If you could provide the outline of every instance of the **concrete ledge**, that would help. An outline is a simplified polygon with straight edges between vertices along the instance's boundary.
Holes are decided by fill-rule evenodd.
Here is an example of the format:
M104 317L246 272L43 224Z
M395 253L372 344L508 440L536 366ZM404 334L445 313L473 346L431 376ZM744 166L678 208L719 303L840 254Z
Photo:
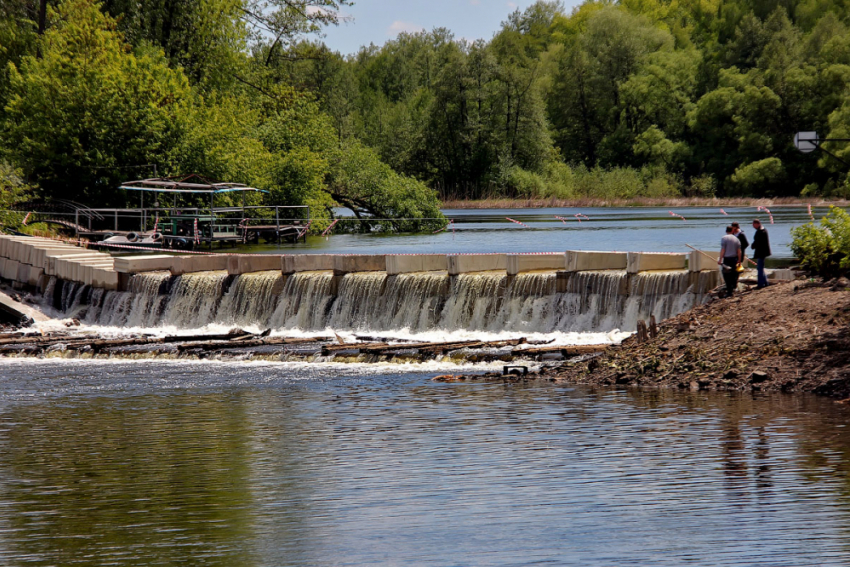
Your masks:
M693 251L689 253L688 262L688 268L690 272L696 272L712 270L717 270L718 266L717 262L719 257L719 252L717 251L712 252L706 251L701 252Z
M248 273L266 271L279 271L281 267L281 256L277 255L256 255L252 256L227 256L227 270L229 275L238 275Z
M396 275L404 273L424 272L433 271L446 271L448 267L447 257L443 254L418 254L414 255L386 255L386 270L388 275Z
M115 270L119 272L131 274L136 273L154 271L170 271L175 257L170 255L146 255L142 256L137 256L115 257Z
M332 255L323 255L299 254L297 255L283 255L281 258L281 269L283 274L290 274L299 272L316 271L329 271L333 270L336 256Z
M386 255L339 255L334 257L334 264L333 268L335 275L343 275L348 273L361 272L385 271L386 267Z
M171 271L172 275L181 275L187 273L228 270L228 255L198 255L196 256L188 256L174 257L172 264Z
M507 254L482 254L480 255L451 255L447 256L448 270L449 275L456 275L464 273L480 272L485 271L506 271L507 267Z
M566 251L566 271L570 272L585 271L610 270L626 270L628 263L628 254L624 252L594 251Z
M640 252L638 253L628 252L627 273L637 273L647 271L655 271L662 270L664 271L685 269L687 256L686 254L647 253Z
M563 270L565 267L566 259L564 254L506 254L506 268L508 275L516 275L521 272L526 272L538 270Z

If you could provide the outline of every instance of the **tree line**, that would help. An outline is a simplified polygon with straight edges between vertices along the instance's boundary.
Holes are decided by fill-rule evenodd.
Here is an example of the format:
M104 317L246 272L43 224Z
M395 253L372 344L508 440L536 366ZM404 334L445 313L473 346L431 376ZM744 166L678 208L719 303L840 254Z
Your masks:
M328 226L335 206L347 206L367 222L346 225L362 230L432 230L443 226L437 194L420 180L392 169L373 148L353 137L341 138L330 115L323 111L315 96L281 80L273 60L289 57L297 40L339 21L338 11L350 0L105 0L10 0L0 5L0 180L5 208L18 199L68 199L92 206L127 206L130 196L117 189L122 181L153 176L197 173L214 180L244 183L270 191L267 196L251 195L249 204L310 205L314 231Z
M334 52L313 35L337 23L351 0L8 0L0 5L0 178L5 202L22 197L73 199L91 205L125 205L127 197L115 188L129 178L193 173L268 189L267 204L310 205L321 229L329 223L334 205L350 206L362 218L411 219L363 223L363 229L422 230L441 228L440 199L498 197L608 198L694 196L850 196L846 165L823 154L801 154L791 145L794 132L814 130L834 138L850 138L850 39L847 7L836 0L588 0L569 13L558 1L541 1L509 15L491 39L469 42L444 29L402 34L381 46L365 46L352 56ZM838 158L850 159L850 144L826 144Z
M803 155L792 146L795 132L815 130L822 136L848 138L850 121L847 87L850 80L850 38L846 5L832 0L622 0L618 2L588 0L570 13L557 1L539 1L527 9L511 14L490 41L464 41L445 29L403 35L379 47L371 45L346 58L317 42L296 44L288 53L269 54L281 80L315 95L343 139L356 139L371 147L398 172L423 180L446 198L484 198L492 196L582 197L685 196L850 196L846 165L823 154ZM850 157L847 144L828 144L824 147L841 157Z

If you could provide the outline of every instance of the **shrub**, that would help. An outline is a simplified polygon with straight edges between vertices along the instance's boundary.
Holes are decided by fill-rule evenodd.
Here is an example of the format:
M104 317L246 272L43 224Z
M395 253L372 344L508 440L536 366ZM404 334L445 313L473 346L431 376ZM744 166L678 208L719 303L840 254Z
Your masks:
M830 277L850 271L850 215L845 210L832 206L827 217L822 218L820 227L812 222L792 230L793 240L791 246L792 250L801 263L802 267L813 274Z

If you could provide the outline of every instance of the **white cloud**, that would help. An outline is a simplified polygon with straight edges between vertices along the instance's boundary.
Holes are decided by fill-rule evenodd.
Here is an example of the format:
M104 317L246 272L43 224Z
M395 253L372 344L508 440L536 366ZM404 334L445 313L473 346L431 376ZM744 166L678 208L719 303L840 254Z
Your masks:
M403 32L412 33L422 32L425 28L423 26L416 24L397 20L392 23L387 30L387 35L394 37Z
M517 4L514 2L507 2L507 6L512 9L516 9L517 8Z
M479 0L469 0L469 3L472 5L477 6L481 4L481 1Z

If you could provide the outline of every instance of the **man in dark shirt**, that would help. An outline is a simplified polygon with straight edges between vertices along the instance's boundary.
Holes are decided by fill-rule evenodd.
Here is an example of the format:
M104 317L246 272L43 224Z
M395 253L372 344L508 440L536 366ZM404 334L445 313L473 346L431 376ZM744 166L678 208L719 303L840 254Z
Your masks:
M757 289L761 289L769 285L765 272L765 259L771 255L768 233L766 229L763 228L759 219L754 219L752 225L756 231L753 240L753 257L757 263Z

